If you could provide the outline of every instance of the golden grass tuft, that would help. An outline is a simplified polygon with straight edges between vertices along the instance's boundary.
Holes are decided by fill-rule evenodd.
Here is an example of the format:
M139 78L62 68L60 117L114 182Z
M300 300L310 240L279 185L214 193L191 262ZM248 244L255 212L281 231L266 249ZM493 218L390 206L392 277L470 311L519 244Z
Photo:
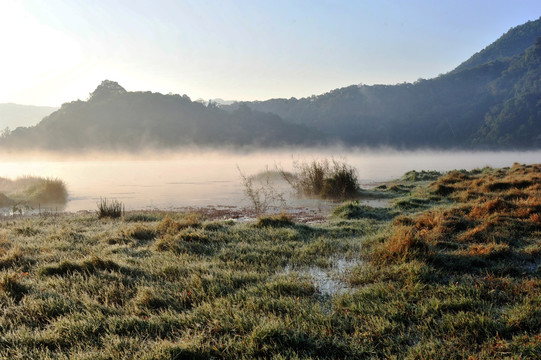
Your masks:
M477 203L471 210L468 216L473 219L483 219L490 215L497 214L508 213L516 207L513 204L504 200L500 198L492 198L494 199L489 199L481 203Z
M510 254L510 248L509 244L492 242L487 244L473 244L469 246L466 251L461 252L465 255L472 256L478 256L495 259L498 258L502 258Z
M203 216L196 212L191 212L182 215L179 219L173 219L170 215L166 215L162 221L157 225L156 230L161 235L168 234L173 235L180 232L182 229L191 228L197 228L201 226L203 221Z
M256 226L261 227L289 227L295 225L292 219L285 211L277 215L263 216L259 217L256 223Z
M415 230L407 226L395 226L392 234L375 253L372 262L375 263L400 262L408 260L411 260L417 256L425 254L428 250L428 246L425 241L420 238Z

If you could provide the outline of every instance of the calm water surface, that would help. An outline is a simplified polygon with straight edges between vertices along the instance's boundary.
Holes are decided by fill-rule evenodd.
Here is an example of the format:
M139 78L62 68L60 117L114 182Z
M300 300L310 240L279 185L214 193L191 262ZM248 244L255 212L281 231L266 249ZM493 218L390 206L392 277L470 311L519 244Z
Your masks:
M397 178L410 170L431 170L446 171L454 169L471 169L487 166L498 167L511 166L514 162L525 163L541 163L541 151L523 152L386 152L351 151L343 150L264 152L245 154L229 152L181 152L173 154L148 156L142 159L108 156L107 160L97 160L98 156L81 160L62 160L46 161L40 160L2 159L0 163L0 176L12 178L27 175L61 178L67 185L70 197L65 211L95 210L97 201L102 197L121 200L128 209L173 209L177 207L219 205L240 207L250 205L245 198L237 166L246 174L254 174L277 165L291 171L294 162L333 157L345 161L357 169L360 181L364 186ZM290 198L287 205L304 205Z

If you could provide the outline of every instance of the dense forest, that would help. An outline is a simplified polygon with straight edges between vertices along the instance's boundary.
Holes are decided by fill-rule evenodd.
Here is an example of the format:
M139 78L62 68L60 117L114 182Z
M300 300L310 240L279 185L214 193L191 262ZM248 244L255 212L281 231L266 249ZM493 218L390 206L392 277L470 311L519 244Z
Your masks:
M227 104L197 102L184 95L166 95L148 92L128 92L116 82L104 80L85 102L80 100L65 104L33 127L4 131L0 137L0 146L11 148L43 148L52 150L103 149L137 150L143 148L167 148L189 145L218 146L254 146L273 147L287 145L309 146L334 143L358 146L385 146L397 148L524 149L539 148L541 144L541 18L511 29L497 40L448 73L432 79L394 85L356 85L334 90L318 96Z
M234 109L241 105L247 105L254 109L277 114L287 121L316 128L335 140L354 145L385 145L400 148L434 147L443 148L532 148L541 146L541 18L511 29L499 39L450 72L430 80L420 79L414 83L405 83L396 85L352 86L334 90L322 95L299 99L273 99L259 102L237 103L227 108Z

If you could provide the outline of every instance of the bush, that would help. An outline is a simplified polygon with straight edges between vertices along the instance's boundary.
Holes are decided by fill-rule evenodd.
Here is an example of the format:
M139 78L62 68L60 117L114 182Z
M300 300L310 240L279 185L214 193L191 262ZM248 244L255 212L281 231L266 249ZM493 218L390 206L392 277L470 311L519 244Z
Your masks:
M272 206L285 207L285 200L283 194L274 187L272 179L274 173L268 170L260 174L253 176L249 176L244 174L239 167L237 167L241 178L244 189L244 193L252 205L256 214L261 215L268 211Z
M98 204L98 218L119 218L123 215L124 211L124 207L123 203L117 200L108 201L107 198L102 198Z

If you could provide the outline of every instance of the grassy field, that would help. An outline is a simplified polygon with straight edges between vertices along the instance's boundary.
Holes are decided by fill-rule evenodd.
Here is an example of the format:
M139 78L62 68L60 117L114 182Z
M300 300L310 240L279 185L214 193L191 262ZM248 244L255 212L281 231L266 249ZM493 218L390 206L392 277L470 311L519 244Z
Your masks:
M376 358L446 359L539 358L541 354L541 166L516 165L511 168L451 172L439 177L431 173L412 173L397 182L374 190L397 196L389 208L373 208L355 203L344 203L324 224L310 225L296 223L286 215L264 217L253 223L207 220L196 214L128 213L121 219L99 218L96 214L3 219L0 236L0 357L8 359L233 359L271 358L275 359Z

